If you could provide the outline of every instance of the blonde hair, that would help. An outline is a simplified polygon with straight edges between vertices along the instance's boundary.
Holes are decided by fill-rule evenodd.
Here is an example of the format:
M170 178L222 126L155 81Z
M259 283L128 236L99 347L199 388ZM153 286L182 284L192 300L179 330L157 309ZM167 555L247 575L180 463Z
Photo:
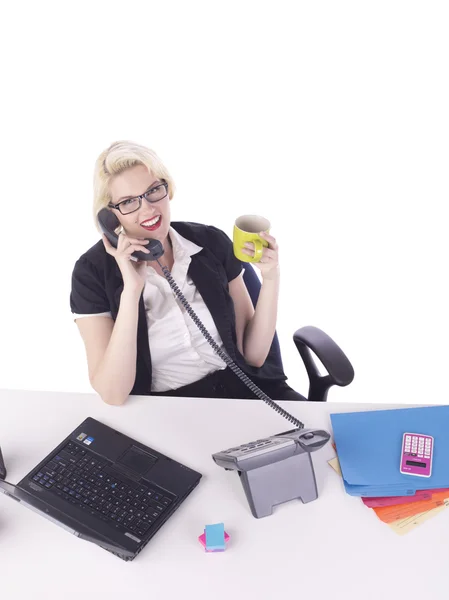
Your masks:
M109 188L109 184L112 178L128 169L137 165L144 165L155 176L166 181L168 185L168 193L170 201L174 194L175 188L174 181L166 168L156 153L152 150L144 146L128 141L116 141L100 154L95 163L94 176L94 191L93 208L95 223L98 229L97 220L97 215L102 208L107 207L111 199Z

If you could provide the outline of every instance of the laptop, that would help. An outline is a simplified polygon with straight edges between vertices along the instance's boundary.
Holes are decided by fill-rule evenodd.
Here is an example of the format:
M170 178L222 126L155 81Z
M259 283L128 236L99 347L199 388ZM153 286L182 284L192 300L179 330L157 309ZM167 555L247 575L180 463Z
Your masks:
M126 561L133 560L179 507L200 481L202 474L135 440L90 417L85 420L16 485L5 482L6 467L0 464L0 491L18 501L82 539L96 544Z

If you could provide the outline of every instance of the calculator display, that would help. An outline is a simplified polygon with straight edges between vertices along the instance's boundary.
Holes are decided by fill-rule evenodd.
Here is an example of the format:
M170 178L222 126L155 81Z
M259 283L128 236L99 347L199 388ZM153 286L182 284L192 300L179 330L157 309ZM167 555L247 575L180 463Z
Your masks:
M419 462L415 461L406 461L406 464L412 466L416 466L424 468L426 467L426 463Z

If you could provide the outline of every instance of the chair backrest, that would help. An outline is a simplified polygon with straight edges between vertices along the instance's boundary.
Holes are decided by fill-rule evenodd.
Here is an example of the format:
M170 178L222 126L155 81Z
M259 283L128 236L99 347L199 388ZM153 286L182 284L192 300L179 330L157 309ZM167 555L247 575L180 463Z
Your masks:
M251 263L242 263L242 267L244 268L244 273L243 278L254 307L255 307L258 299L261 287L260 281ZM272 345L273 355L279 366L283 369L279 340L276 331L275 334Z

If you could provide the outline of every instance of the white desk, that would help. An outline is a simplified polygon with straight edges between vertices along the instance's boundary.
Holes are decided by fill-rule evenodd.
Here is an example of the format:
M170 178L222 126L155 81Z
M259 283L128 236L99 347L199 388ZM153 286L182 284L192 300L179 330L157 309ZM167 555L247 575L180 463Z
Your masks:
M276 508L272 516L257 520L251 514L237 474L217 467L210 456L216 451L291 428L289 424L261 401L209 400L133 397L122 407L109 407L94 395L34 392L0 391L0 442L8 471L8 480L16 483L84 419L91 416L203 473L201 483L135 560L127 563L98 547L79 539L1 494L0 499L0 547L1 597L10 600L27 596L37 600L95 598L111 600L135 598L165 600L193 596L197 598L274 600L291 593L293 598L378 600L381 593L388 600L399 598L431 597L438 600L447 598L447 569L449 550L449 510L441 514L405 536L397 536L357 499L347 495L339 478L326 461L335 455L330 444L313 455L319 493L319 499L305 505L296 500ZM394 407L389 405L281 403L309 427L330 428L329 413ZM206 524L223 521L231 539L225 553L206 554L197 539Z

